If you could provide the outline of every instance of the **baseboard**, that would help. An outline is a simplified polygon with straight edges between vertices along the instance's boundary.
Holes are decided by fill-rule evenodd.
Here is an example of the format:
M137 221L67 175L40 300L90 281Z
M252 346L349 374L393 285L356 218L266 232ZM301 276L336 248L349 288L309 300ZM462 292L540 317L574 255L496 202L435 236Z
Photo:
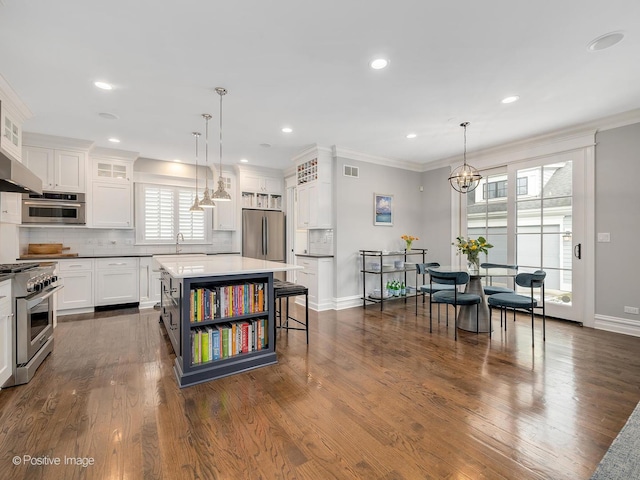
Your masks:
M622 334L640 337L640 322L632 320L616 317L601 315L595 315L594 328Z
M339 310L362 306L362 297L359 295L355 295L353 296L337 298L335 300L335 310Z

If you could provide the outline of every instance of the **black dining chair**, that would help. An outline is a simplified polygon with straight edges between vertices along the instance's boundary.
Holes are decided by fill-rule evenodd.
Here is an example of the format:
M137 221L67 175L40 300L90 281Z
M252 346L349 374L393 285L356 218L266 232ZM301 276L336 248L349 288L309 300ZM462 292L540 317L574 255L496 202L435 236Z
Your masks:
M541 309L542 314L543 336L543 341L546 341L545 311L544 290L544 281L547 273L542 270L538 270L532 273L520 273L515 278L516 285L529 289L529 295L525 295L514 293L499 293L488 297L488 303L490 311L490 320L493 307L501 309L501 321L503 310L505 314L504 328L507 329L506 313L507 309L512 309L515 321L516 310L523 310L531 314L532 337L532 346L534 346L534 313L536 309ZM534 289L539 289L539 301L534 295Z
M481 302L480 295L469 293L458 292L458 286L466 285L469 281L470 277L467 272L442 272L429 268L428 270L430 277L430 285L433 289L433 284L444 285L450 285L454 287L449 290L435 291L430 296L432 303L442 303L454 306L455 322L455 339L457 342L457 306L467 306L476 305L476 324L477 326L476 333L479 333L479 306ZM430 333L432 330L432 321L430 317ZM448 322L449 309L447 307L447 326ZM491 329L489 329L489 334L491 337Z
M430 283L417 287L416 296L415 314L418 314L418 294L421 294L423 302L425 302L425 294L429 294L429 312L431 317L432 311L432 306L431 295L437 291L452 290L454 285L447 285L437 284L433 285ZM428 263L422 263L416 264L416 285L419 285L419 276L428 275L428 269L431 268L440 267L439 262L430 262Z
M515 293L515 280L514 283L514 288L510 288L505 286L495 285L495 287L492 283L493 281L493 277L489 276L489 280L490 284L483 287L484 294L488 296L500 293ZM493 263L485 262L486 263L481 263L480 267L486 269L498 268L503 269L509 269L517 271L519 266L513 265Z

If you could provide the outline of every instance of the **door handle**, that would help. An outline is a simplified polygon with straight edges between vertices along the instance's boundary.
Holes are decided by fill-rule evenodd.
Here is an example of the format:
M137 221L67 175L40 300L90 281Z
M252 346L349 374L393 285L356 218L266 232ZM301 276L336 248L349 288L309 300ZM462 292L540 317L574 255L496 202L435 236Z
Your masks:
M577 259L581 259L581 243L580 243L574 246L574 255Z

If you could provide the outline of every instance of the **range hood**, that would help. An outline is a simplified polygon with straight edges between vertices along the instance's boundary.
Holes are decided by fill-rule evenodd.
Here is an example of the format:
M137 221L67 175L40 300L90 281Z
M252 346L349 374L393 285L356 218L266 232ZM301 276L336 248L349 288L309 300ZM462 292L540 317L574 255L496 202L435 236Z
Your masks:
M29 193L33 193L42 194L43 187L41 179L24 165L1 150L0 151L0 191L8 192Z

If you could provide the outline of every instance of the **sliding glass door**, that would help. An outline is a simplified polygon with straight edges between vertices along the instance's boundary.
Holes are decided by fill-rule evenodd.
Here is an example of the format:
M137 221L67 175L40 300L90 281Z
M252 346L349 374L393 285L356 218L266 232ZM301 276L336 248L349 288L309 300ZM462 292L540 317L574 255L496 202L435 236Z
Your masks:
M585 225L584 199L585 193L584 153L576 151L547 158L510 165L503 169L483 172L484 177L477 189L467 196L466 215L468 236L475 237L484 235L493 246L485 260L495 263L517 264L520 272L532 272L540 269L546 271L545 294L547 314L554 317L578 321L583 321L583 303L585 288L584 248L583 248Z

